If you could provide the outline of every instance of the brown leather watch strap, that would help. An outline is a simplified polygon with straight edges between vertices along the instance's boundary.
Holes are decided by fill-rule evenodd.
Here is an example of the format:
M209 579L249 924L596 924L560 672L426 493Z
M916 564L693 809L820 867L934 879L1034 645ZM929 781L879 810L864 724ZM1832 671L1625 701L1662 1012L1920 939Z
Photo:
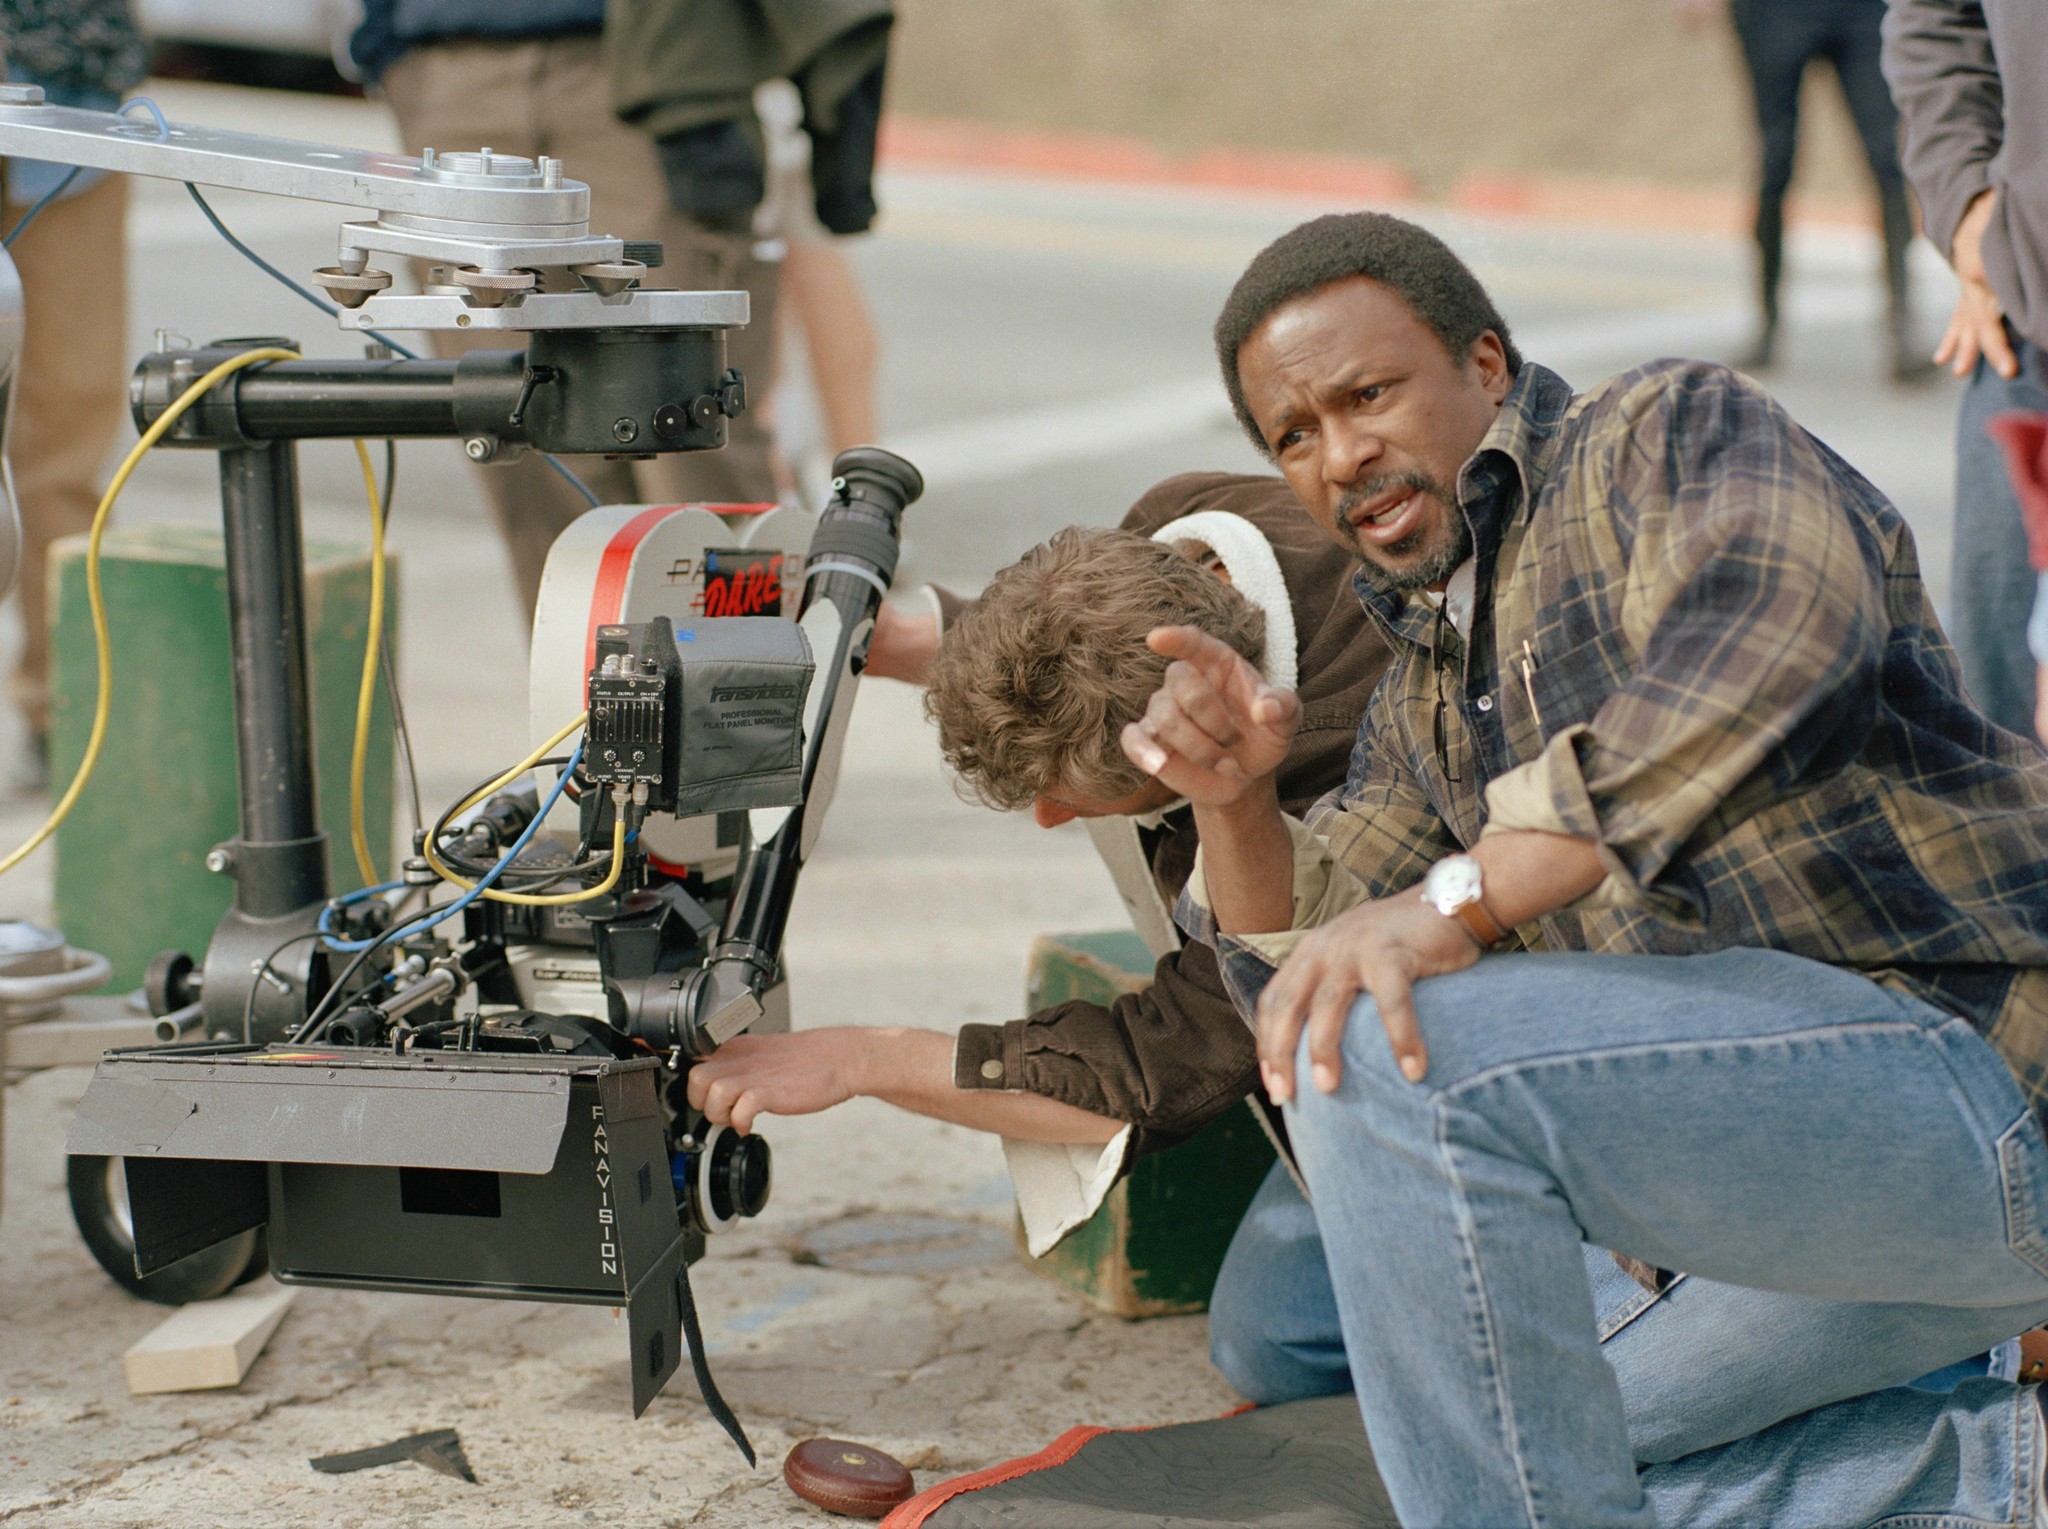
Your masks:
M1481 899L1476 898L1457 907L1453 914L1464 926L1482 948L1487 949L1499 943L1507 937L1508 931L1489 913Z

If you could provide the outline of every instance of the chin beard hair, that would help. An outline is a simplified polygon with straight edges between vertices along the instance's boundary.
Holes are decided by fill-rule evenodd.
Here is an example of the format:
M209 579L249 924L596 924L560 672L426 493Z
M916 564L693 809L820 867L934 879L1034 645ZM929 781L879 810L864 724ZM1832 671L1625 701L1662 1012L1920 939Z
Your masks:
M1415 564L1397 569L1388 569L1360 550L1361 564L1367 578L1387 589L1405 592L1443 584L1472 554L1473 540L1464 516L1446 500L1438 498L1448 511L1446 521L1451 533L1447 540L1433 552L1427 553ZM1387 556L1401 558L1415 551L1426 531L1420 531L1385 551Z

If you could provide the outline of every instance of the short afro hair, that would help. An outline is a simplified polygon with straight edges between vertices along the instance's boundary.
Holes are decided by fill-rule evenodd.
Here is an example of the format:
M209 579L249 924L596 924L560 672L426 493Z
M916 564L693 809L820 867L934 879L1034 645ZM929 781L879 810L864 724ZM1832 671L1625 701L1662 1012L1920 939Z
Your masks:
M1402 297L1456 359L1462 360L1474 341L1490 330L1502 344L1510 376L1519 372L1523 361L1497 308L1474 274L1440 238L1413 223L1379 212L1325 215L1295 227L1260 251L1236 282L1215 324L1214 339L1225 385L1237 418L1262 453L1271 455L1245 401L1239 377L1238 354L1247 337L1277 308L1337 281L1362 276L1384 285Z

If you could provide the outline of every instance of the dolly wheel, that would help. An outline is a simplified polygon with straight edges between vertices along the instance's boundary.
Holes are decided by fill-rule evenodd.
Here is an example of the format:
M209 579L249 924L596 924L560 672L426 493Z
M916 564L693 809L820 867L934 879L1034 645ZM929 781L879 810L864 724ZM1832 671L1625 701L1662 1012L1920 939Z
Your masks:
M68 1186L73 1217L81 1236L98 1263L118 1283L134 1294L160 1304L179 1305L224 1295L252 1272L263 1229L250 1229L146 1277L137 1274L134 1262L135 1243L122 1158L75 1155L68 1158Z

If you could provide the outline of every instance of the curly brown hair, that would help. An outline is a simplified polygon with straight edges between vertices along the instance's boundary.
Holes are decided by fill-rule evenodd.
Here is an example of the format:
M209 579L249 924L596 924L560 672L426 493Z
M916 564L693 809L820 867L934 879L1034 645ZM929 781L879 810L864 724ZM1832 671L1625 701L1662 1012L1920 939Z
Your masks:
M1024 808L1049 792L1115 802L1140 790L1149 778L1123 755L1118 739L1124 726L1142 716L1169 663L1146 646L1148 632L1165 625L1194 625L1228 644L1256 665L1264 660L1265 616L1224 579L1200 566L1186 544L1165 544L1126 530L1071 527L1058 533L997 575L971 611L944 635L929 674L924 709L939 731L942 754L968 790L987 805L1006 810Z

